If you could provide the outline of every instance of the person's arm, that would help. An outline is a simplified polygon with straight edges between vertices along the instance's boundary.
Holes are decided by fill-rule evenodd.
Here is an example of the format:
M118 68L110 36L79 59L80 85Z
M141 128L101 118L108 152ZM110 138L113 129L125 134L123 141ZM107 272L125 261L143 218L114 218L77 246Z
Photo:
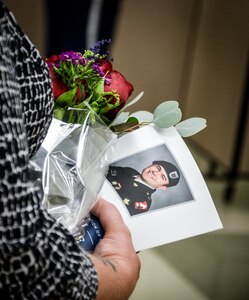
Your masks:
M91 256L91 258L97 271L99 284L97 294L97 299L106 300L104 299L112 300L117 299L119 300L128 299L132 292L135 286L139 276L140 266L140 261L135 251L132 243L130 231L124 223L122 217L119 212L115 207L115 206L104 200L99 200L94 207L92 211L93 214L100 219L105 231L104 237L96 247L94 252Z
M52 96L48 72L37 51L17 25L0 0L0 124L0 275L0 293L3 299L75 299L95 299L98 282L96 271L92 262L86 252L81 251L71 234L50 216L41 205L42 199L40 189L34 185L29 176L29 157L39 146L51 119Z

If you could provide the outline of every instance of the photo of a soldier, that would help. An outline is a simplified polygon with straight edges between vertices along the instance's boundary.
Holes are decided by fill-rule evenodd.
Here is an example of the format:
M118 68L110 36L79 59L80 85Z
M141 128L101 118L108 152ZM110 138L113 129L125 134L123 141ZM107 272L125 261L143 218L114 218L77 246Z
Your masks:
M173 163L166 161L162 160L158 160L153 162L148 166L147 166L140 172L130 167L113 166L111 165L108 172L107 177L108 180L119 195L128 211L131 216L139 214L146 212L150 209L152 202L152 195L156 190L160 190L167 191L167 189L174 187L179 183L181 175L177 167Z

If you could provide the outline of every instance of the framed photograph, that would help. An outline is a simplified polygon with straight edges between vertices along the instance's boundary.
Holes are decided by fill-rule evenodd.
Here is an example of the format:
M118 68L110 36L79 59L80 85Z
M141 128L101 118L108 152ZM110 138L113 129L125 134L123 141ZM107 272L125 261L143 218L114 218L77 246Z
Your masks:
M131 232L135 249L139 251L222 228L222 225L212 199L202 175L189 150L184 141L174 127L160 130L152 126L146 126L133 132L126 134L118 139L113 159L100 195L118 208Z

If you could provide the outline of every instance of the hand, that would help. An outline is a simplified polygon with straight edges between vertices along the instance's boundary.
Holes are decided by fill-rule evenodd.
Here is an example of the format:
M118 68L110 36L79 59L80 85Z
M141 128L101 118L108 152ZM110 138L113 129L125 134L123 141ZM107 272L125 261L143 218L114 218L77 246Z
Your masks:
M100 221L105 231L104 237L98 244L91 257L97 271L99 284L97 298L102 300L106 299L111 300L117 299L119 300L128 299L134 289L139 276L140 266L140 261L138 256L135 251L132 243L130 231L124 223L121 215L115 206L102 199L97 202L92 211L92 212Z

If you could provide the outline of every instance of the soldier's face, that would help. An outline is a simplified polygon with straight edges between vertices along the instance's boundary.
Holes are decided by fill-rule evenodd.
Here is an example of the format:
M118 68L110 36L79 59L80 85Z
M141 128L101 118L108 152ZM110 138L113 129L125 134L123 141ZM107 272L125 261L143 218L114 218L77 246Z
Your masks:
M167 174L165 170L161 165L155 164L149 166L142 171L141 178L148 184L154 188L166 189L166 186L169 182Z

